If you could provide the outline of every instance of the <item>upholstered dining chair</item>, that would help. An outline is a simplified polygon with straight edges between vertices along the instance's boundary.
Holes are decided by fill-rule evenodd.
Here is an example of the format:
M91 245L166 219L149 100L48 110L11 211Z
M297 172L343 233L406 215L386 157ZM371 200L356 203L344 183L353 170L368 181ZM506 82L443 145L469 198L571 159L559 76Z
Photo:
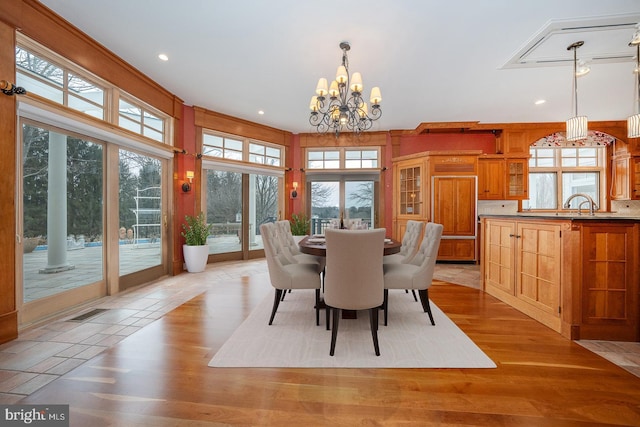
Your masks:
M279 220L274 223L276 227L278 241L284 249L297 263L312 264L316 265L319 273L324 270L325 262L325 258L302 253L299 248L299 247L292 234L289 220Z
M327 307L332 313L332 331L330 351L330 356L334 355L338 331L341 310L361 310L368 309L372 336L376 356L380 355L378 340L378 312L384 300L383 275L382 260L384 249L385 229L359 230L342 230L328 229L325 231L327 260L326 267L324 301Z
M396 263L384 264L384 322L387 326L388 312L388 289L405 289L418 290L419 295L424 312L428 313L432 325L435 325L429 301L428 290L431 285L435 268L438 251L440 244L443 229L443 225L429 222L426 226L423 240L415 256L407 263Z
M402 239L400 253L385 256L383 260L383 264L400 263L408 263L416 254L419 248L420 242L423 232L424 223L419 221L408 220L406 225L405 232ZM416 291L412 289L412 294L415 301L417 301ZM404 291L408 294L408 289Z
M316 265L312 264L298 263L291 259L286 253L278 242L276 226L272 223L260 224L260 230L263 242L271 285L275 288L274 302L269 322L270 326L273 321L283 294L286 290L297 289L315 289L315 303L316 325L319 325L320 295L320 276Z
M384 264L395 263L407 263L415 256L418 250L423 231L424 223L419 221L409 220L407 222L405 232L402 239L400 251L399 253L385 256L383 260Z

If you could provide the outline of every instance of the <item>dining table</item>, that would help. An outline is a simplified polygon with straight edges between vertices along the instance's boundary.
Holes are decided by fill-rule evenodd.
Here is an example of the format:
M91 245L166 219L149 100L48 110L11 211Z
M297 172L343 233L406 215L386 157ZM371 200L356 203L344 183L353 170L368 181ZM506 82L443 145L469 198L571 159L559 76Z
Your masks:
M326 244L324 239L324 235L311 235L303 238L299 243L299 247L301 252L306 254L324 257L326 256ZM402 243L391 238L385 238L384 247L384 254L385 256L394 254L400 252Z

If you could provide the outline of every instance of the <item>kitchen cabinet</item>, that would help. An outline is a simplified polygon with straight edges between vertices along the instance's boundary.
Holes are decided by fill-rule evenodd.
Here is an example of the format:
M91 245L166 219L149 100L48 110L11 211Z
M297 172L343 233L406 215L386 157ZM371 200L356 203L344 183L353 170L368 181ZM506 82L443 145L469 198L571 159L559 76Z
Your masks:
M438 260L475 260L476 246L477 217L476 212L476 176L433 176L432 181L432 192L433 196L432 211L432 221L443 225L443 232L438 255Z
M443 151L418 153L393 159L394 187L393 218L394 228L393 237L401 241L408 220L431 221L442 224L444 228L438 255L438 260L474 261L476 257L477 207L477 158L481 151L470 150L453 152Z
M424 201L428 196L428 188L425 171L426 169L425 160L420 157L410 157L393 163L394 187L393 197L394 201L393 218L394 225L393 236L398 240L402 240L406 227L407 221L412 220L425 222L428 221L428 210L424 205Z
M492 158L480 157L478 160L478 200L501 200L505 199L505 162L503 158Z
M640 219L620 217L548 216L519 214L515 215L482 215L483 242L481 271L484 291L510 305L570 339L593 339L631 341L640 341L639 308L640 274L637 268L640 261Z
M528 158L506 158L505 161L506 165L507 181L508 186L506 190L506 198L509 199L523 200L528 198Z
M522 200L528 198L528 158L509 158L490 156L481 156L478 160L478 200L500 200L507 199Z
M626 153L612 158L612 194L611 196L613 200L640 200L640 156L631 156Z
M560 317L560 291L561 285L560 264L560 237L561 225L556 223L547 223L541 224L536 222L504 220L491 220L485 222L483 237L485 244L483 257L484 287L486 292L515 307L556 331L561 332Z

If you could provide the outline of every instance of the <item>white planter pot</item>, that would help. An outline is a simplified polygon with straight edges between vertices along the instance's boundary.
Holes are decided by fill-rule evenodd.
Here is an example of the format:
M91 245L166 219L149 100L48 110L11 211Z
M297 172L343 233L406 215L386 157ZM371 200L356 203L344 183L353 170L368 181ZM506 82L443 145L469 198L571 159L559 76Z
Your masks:
M183 247L183 253L187 270L192 273L201 272L205 270L207 263L209 249L209 245L195 246L190 246L185 244Z

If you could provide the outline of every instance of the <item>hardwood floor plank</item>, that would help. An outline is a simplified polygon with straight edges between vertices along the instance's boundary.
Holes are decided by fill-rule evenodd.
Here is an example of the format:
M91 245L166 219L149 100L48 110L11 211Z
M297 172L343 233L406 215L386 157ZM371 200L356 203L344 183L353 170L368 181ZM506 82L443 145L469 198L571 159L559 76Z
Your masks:
M264 274L247 277L221 279L209 289L23 400L21 403L70 403L72 426L147 425L389 425L591 426L640 425L640 379L479 290L455 285L436 285L431 288L429 297L498 365L496 369L264 369L208 368L209 360L258 303L273 291ZM108 377L110 382L73 381L73 378Z

